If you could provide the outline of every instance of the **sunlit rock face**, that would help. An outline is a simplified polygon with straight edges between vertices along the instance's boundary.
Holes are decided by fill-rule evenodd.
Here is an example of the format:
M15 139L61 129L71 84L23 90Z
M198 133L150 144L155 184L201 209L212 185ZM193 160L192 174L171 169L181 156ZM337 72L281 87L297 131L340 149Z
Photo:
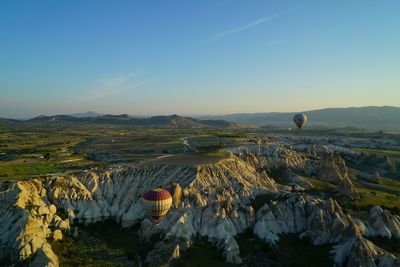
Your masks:
M334 253L336 264L349 265L355 263L367 266L372 262L384 262L388 266L395 266L396 258L380 249L362 237L362 233L372 233L372 225L356 222L348 215L344 213L336 201L332 199L324 200L301 193L294 193L290 187L279 185L259 167L269 161L268 157L258 157L249 155L233 156L212 164L200 165L143 165L131 168L122 168L99 172L85 172L78 175L70 175L35 179L0 185L0 256L15 261L25 261L34 262L41 266L58 266L58 261L47 241L48 238L59 239L70 232L70 225L77 221L84 223L91 223L112 217L125 228L137 224L141 227L138 232L145 239L156 233L163 237L154 247L147 258L149 264L162 255L166 255L168 259L190 246L196 237L206 238L223 251L227 261L238 264L242 263L239 246L233 236L250 229L257 235L273 245L283 234L292 233L300 237L309 237L314 244L332 243L336 245ZM162 187L170 191L173 198L173 205L167 215L157 225L150 219L140 203L141 196L146 192L156 187ZM308 159L289 148L284 158L275 159L274 164L296 167L303 165ZM271 197L257 213L250 204L254 196L266 194ZM68 218L63 220L60 215L61 209ZM385 226L395 235L394 226ZM281 153L272 151L273 157Z
M319 167L317 170L316 176L323 180L327 182L330 182L334 184L339 184L341 180L342 180L348 177L348 171L344 161L341 157L337 156L334 156L328 153L326 153L320 158Z
M63 220L56 214L57 208L49 202L46 196L47 192L42 181L37 179L26 181L21 181L10 184L2 184L0 188L0 237L2 249L2 260L7 259L11 262L26 260L34 254L33 266L58 266L58 260L47 241L47 239L55 234L56 238L61 238L60 231L68 232L70 228L69 220Z
M334 153L344 152L336 146L305 146L297 145L297 151L290 145L280 145L274 144L268 145L258 149L255 147L240 147L231 150L234 154L257 167L269 170L276 169L282 169L286 170L286 178L304 188L309 188L311 184L308 184L292 174L290 170L300 171L310 177L336 185L337 196L350 199L358 199L359 195L356 191L350 176L350 171L347 167L344 159Z
M100 173L88 172L78 175L58 176L6 184L2 184L0 199L1 215L0 232L2 257L22 261L32 257L43 263L45 257L49 256L47 266L59 265L46 238L62 239L62 233L70 230L70 222L77 220L86 223L92 223L111 216L127 227L143 220L146 214L141 205L139 199L146 191L159 186L169 189L174 194L174 206L157 228L161 229L169 236L175 236L189 239L196 234L218 240L226 240L254 224L254 212L248 204L254 196L265 191L276 191L275 182L265 174L261 175L256 172L255 168L236 158L230 158L211 165L195 166L163 165L156 166L146 165L135 168L114 170ZM63 221L57 213L57 208L62 210L69 216ZM234 240L226 247L235 248ZM228 254L229 259L235 259L234 255Z
M262 166L267 169L282 168L304 168L307 158L296 151L290 146L283 146L274 144L265 146L259 148L255 146L250 146L240 147L232 149L232 153L247 161L251 161L255 163L259 166ZM254 155L257 154L257 157Z

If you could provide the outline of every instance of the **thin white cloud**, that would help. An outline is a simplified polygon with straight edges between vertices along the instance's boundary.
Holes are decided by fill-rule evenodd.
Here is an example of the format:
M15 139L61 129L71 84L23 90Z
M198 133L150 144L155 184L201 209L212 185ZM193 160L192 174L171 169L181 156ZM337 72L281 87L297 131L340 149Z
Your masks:
M268 16L249 23L233 29L222 32L216 35L215 37L218 38L224 37L229 35L244 31L254 27L258 25L271 20L278 16L277 15L277 14L269 16Z
M136 81L135 77L136 77L137 73L133 73L131 74L122 74L107 78L103 79L99 79L96 83L96 85L92 88L88 90L82 95L75 100L82 101L89 101L114 95L120 93L136 89L146 84L146 81Z

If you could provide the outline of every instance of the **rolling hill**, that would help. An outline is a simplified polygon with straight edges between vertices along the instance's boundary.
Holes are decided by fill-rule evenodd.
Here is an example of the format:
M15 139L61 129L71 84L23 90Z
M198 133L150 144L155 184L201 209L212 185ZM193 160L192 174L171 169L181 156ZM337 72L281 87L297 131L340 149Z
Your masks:
M400 130L400 107L382 106L383 107L369 106L367 107L331 108L321 109L317 110L303 111L308 117L308 127L353 127L366 129L385 130ZM293 127L292 117L297 113L293 112L282 113L274 112L269 113L241 113L216 116L198 116L199 119L216 119L225 120L231 122L251 124L262 126Z
M90 111L83 113L79 113L69 114L67 115L78 118L82 118L95 117L105 115L103 114Z
M0 124L4 126L33 125L47 126L78 125L114 125L125 126L148 127L182 128L235 128L240 127L237 123L229 122L222 120L204 120L187 117L177 116L179 115L161 116L156 116L145 118L140 118L124 114L121 115L115 115L83 116L60 115L50 116L46 116L42 115L29 120L24 121L18 120L0 119Z
M118 115L103 115L92 112L78 114L47 116L42 115L28 120L20 120L0 118L0 128L18 126L30 125L51 126L61 126L70 124L83 125L112 125L125 126L148 127L187 128L240 128L246 125L281 127L294 127L292 119L296 112L245 113L241 113L222 115L199 115L191 117L187 117L175 115L146 117L132 116L126 114ZM308 122L307 127L332 128L340 127L341 128L347 127L377 130L400 130L400 107L382 106L383 107L371 106L367 107L330 108L315 110L303 111L308 117Z

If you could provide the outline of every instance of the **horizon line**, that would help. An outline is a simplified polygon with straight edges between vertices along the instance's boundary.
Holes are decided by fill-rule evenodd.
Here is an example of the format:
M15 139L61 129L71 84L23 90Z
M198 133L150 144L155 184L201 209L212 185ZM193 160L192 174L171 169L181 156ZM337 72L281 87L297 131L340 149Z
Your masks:
M311 109L307 110L289 111L271 111L249 112L241 112L221 113L207 114L185 113L167 113L143 114L113 113L104 113L92 111L78 112L75 113L47 115L43 114L35 115L31 117L6 117L0 116L0 118L4 119L19 120L28 120L42 116L48 117L63 116L71 116L83 114L88 113L93 113L97 114L96 116L105 116L109 115L114 116L125 115L135 117L143 117L166 116L170 116L177 115L182 117L219 116L226 116L240 114L257 114L280 113L301 113L310 112L329 109L339 109L362 108L400 108L400 106L382 105L371 105L367 106L357 106L335 107L330 107Z

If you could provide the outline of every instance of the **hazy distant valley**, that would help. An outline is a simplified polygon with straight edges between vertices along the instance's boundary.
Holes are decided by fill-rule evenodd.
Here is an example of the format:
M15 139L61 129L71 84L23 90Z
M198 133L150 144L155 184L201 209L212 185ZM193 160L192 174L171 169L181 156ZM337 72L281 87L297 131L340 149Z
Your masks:
M292 117L297 113L292 112L248 113L244 113L221 115L204 115L182 116L175 115L163 116L136 116L124 114L120 115L109 115L92 112L64 115L58 115L48 116L42 115L30 119L20 120L0 118L0 128L29 125L38 126L48 125L53 127L66 125L116 125L125 126L148 127L193 128L235 128L266 127L289 128L293 127ZM387 106L379 107L372 107L346 108L330 108L318 110L305 111L303 112L311 118L308 123L308 127L324 129L346 128L378 130L400 130L400 107L391 107Z
M378 107L370 106L372 107L344 108L329 108L317 110L303 111L311 118L308 124L309 127L330 128L344 128L344 127L381 130L400 130L400 107ZM296 113L284 112L272 112L268 113L242 113L217 116L200 116L197 118L206 119L215 119L224 120L237 123L243 123L261 126L284 127L291 127L293 115Z

